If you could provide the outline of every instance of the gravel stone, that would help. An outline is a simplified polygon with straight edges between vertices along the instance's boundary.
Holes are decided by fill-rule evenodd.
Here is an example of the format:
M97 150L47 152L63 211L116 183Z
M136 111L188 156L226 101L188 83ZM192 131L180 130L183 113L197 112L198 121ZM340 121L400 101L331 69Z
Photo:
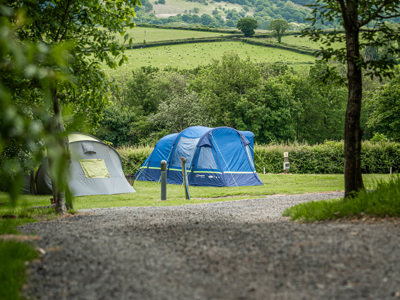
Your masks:
M35 242L36 246L44 249L46 253L28 267L28 281L24 291L28 298L39 299L400 299L400 224L382 221L371 224L328 222L307 224L292 222L281 216L285 208L302 202L342 197L343 193L334 192L296 195L275 195L260 199L167 207L130 207L83 210L81 214L53 221L27 224L19 228L25 233L36 234L42 238Z

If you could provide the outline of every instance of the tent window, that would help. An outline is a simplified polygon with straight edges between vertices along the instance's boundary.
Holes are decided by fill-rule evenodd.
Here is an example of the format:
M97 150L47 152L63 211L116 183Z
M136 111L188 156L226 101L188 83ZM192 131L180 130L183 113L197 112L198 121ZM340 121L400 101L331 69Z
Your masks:
M197 165L198 170L199 169L212 170L217 170L218 168L213 155L212 150L210 147L202 147L200 150Z
M186 166L190 166L192 161L193 156L196 149L196 146L199 140L199 138L189 138L181 137L176 148L172 162L172 166L175 167L181 167L181 162L180 158L183 157L187 159L187 161Z
M80 160L80 164L84 173L85 173L86 178L109 178L110 176L109 172L108 171L104 160L102 159L82 159L84 160Z
M87 154L95 154L96 152L92 143L88 143L82 142L81 145L84 153Z
M250 148L248 144L246 147L245 147L248 158L250 162L252 168L255 169L255 167L252 154Z

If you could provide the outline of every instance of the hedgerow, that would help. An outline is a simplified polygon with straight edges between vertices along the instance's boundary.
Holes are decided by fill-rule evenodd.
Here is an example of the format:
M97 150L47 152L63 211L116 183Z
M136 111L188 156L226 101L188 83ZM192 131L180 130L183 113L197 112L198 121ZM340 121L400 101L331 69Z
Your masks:
M288 151L289 155L290 168L289 172L299 174L339 174L344 172L344 146L343 142L328 141L322 144L310 145L297 143L289 145L277 144L279 145L255 145L254 150L254 156L257 173L283 173L283 153ZM366 141L362 145L362 173L389 173L392 166L392 172L397 173L400 171L400 143L390 142L384 142L374 143ZM117 149L120 153L123 165L123 170L126 175L135 173L150 154L154 148L148 146L142 147L124 147Z

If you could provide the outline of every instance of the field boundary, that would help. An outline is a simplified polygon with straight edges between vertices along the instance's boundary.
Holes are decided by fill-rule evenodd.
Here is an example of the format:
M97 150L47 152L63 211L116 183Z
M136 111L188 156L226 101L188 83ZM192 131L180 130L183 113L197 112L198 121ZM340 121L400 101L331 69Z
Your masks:
M209 37L199 38L190 38L186 39L170 40L151 42L141 43L135 44L131 46L126 46L127 50L135 49L155 47L175 45L183 44L202 43L206 43L233 41L242 42L253 45L258 46L264 47L275 48L295 52L301 54L309 55L315 57L315 53L317 49L308 48L304 47L300 47L290 46L286 44L277 44L264 41L258 41L254 39L244 38L243 35L232 35L230 36L215 37L207 38ZM269 37L269 35L259 35L254 38L260 38Z

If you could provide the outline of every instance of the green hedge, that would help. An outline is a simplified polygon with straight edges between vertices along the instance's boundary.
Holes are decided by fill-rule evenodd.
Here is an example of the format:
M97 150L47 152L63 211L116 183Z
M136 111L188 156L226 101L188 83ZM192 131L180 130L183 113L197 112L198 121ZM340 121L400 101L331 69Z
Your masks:
M263 40L257 40L257 38L243 38L242 41L249 44L266 47L275 48L291 51L302 54L308 55L315 56L315 53L316 49L312 49L307 47L301 46L296 46L283 43L278 44Z
M343 142L335 142L329 141L322 144L312 146L299 144L287 145L255 145L255 163L257 172L263 173L265 168L266 173L283 173L283 152L289 152L290 173L303 174L339 174L344 172L344 151ZM393 172L400 173L400 143L388 142L370 143L372 142L364 142L362 146L362 173L389 173L390 167L392 167ZM135 173L151 152L153 148L148 146L139 148L127 147L118 149L122 159L123 165L123 169L126 175Z
M222 33L237 34L241 34L241 31L236 29L221 29L212 27L202 26L194 26L190 27L180 26L170 26L151 24L137 24L134 26L152 28L167 29L185 30L194 31L211 32Z
M155 41L143 43L137 43L131 46L126 46L127 48L128 49L147 48L151 47L168 46L181 44L198 43L224 42L225 41L240 40L240 36L232 35L231 36L211 37L191 38L172 40Z
M153 147L147 146L143 146L145 147L121 147L116 149L120 155L122 161L122 165L123 169L125 175L128 175L135 174L138 170L142 164L151 153L153 151Z

